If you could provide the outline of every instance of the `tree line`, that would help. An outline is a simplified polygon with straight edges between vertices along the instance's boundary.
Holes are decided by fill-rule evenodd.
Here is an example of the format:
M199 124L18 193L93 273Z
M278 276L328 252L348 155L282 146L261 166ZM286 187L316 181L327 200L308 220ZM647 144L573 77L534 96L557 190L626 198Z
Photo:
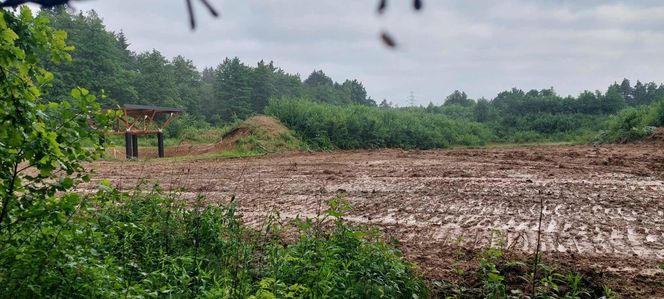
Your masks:
M406 111L414 112L419 117L395 116L401 120L410 119L435 120L437 124L450 123L427 117L422 118L423 113L434 114L466 124L477 123L493 133L480 135L489 139L476 142L461 142L461 144L474 144L498 141L517 141L566 140L573 136L587 135L602 130L605 122L610 116L630 107L646 106L664 97L664 85L637 81L634 85L627 79L612 84L604 91L585 91L576 96L560 96L553 88L527 91L515 88L501 92L491 99L472 99L463 91L455 91L438 104L431 103L425 107L393 107L386 98L378 105L368 94L362 83L356 79L347 79L341 83L336 82L321 70L315 70L306 78L302 79L299 74L290 74L270 61L261 60L254 65L246 64L238 58L225 58L215 67L197 68L192 61L182 56L169 59L157 50L135 53L128 48L130 44L123 32L113 32L106 29L101 18L94 11L71 13L63 8L43 9L40 14L49 18L52 27L68 32L68 43L76 48L71 53L74 62L65 64L52 63L50 59L42 59L45 68L53 71L54 79L48 96L55 101L67 98L71 89L80 86L86 87L96 94L102 94L102 104L142 104L183 108L187 113L186 124L175 125L169 135L177 135L182 126L191 126L192 119L203 125L220 125L256 114L279 111L283 122L293 122L285 116L316 122L326 118L322 116L286 114L275 107L297 107L303 111L335 111L339 113L368 113L378 115L397 115L392 113L375 112L373 109L393 109L395 113ZM396 145L434 147L446 142L395 142L384 135L383 141L372 143L370 147ZM363 106L371 109L338 109L321 106L303 107L317 103L335 106ZM330 145L345 148L363 147L350 143L345 137ZM279 106L274 102L304 99ZM423 125L423 131L436 128ZM312 140L318 138L313 135L304 139Z
M76 49L71 54L73 61L67 64L52 63L49 59L42 59L44 67L52 71L55 75L49 97L56 101L68 98L70 89L83 85L94 93L104 94L103 104L142 104L183 108L190 114L213 124L218 124L262 112L270 98L305 97L332 104L347 104L376 105L360 81L353 79L346 80L341 83L335 82L321 70L315 70L303 81L299 74L291 74L269 62L261 60L254 67L241 62L239 58L225 58L217 67L206 67L200 72L192 61L182 56L177 56L170 60L157 50L135 53L129 49L130 44L123 32L112 32L106 29L100 16L94 11L71 13L62 7L41 10L40 15L48 17L52 27L68 32L68 43Z

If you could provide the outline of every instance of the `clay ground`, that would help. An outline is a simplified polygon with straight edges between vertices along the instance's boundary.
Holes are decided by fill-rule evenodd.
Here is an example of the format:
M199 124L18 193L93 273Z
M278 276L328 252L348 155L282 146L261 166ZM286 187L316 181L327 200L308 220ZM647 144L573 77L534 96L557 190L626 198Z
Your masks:
M542 247L548 257L580 271L591 269L622 281L613 289L642 296L664 296L664 276L658 268L664 260L664 146L660 143L646 144L587 146L556 146L504 149L415 151L387 150L328 153L304 153L252 158L217 160L176 160L102 161L92 164L98 178L106 178L122 189L132 189L142 177L157 182L166 190L183 187L185 196L205 195L208 201L228 201L234 192L248 224L255 223L269 210L278 209L284 218L317 215L322 202L340 192L345 192L353 207L347 218L351 221L375 225L388 235L398 239L406 257L418 263L428 277L446 278L454 258L450 248L459 245L467 249L477 249L492 244L512 252L525 254L533 252L536 246L540 201L543 200ZM86 187L93 190L96 181Z

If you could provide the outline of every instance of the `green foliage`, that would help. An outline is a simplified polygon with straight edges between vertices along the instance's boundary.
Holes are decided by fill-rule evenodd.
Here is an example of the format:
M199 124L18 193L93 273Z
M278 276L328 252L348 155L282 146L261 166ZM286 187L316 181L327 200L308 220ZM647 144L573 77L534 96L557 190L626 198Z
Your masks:
M484 99L479 99L473 110L473 116L475 121L480 122L488 122L496 120L497 114L496 109L492 106L488 100Z
M455 90L453 93L446 97L446 99L444 103L445 106L450 105L458 105L466 107L472 106L476 103L475 102L467 97L466 93L461 91Z
M316 219L305 219L298 222L299 239L295 243L285 246L275 243L270 246L269 267L265 274L274 282L282 285L278 292L286 286L292 289L295 285L304 297L327 298L426 298L427 291L423 283L413 271L413 266L401 260L399 251L381 241L375 231L365 228L356 228L348 226L343 220L343 216L351 207L343 195L339 195L328 202L330 207L325 213L327 217ZM334 228L330 231L321 230L321 224L325 223L328 216L334 220ZM280 298L279 293L272 293Z
M235 204L209 204L199 197L193 207L187 207L175 192L165 197L157 188L147 192L137 188L133 193L122 193L102 183L97 194L85 197L69 194L48 200L49 207L67 220L42 221L38 235L21 227L15 233L21 243L2 246L8 254L0 256L0 297L99 297L103 298L136 297L271 298L312 298L316 297L357 298L411 298L426 297L426 288L411 264L403 261L398 252L364 229L348 226L341 217L348 206L342 196L331 201L330 214L334 214L334 229L325 229L325 218L302 220L296 232L297 240L285 246L277 219L269 218L264 231L249 229L242 224Z
M490 247L482 251L479 266L476 272L477 280L466 279L452 283L438 281L433 283L434 289L432 290L438 297L453 298L568 298L617 298L616 293L607 286L599 284L578 273L569 272L565 273L555 268L542 263L538 263L537 279L533 278L532 268L523 262L507 260L505 253L501 249ZM457 274L463 275L463 271Z
M646 125L650 126L659 127L664 127L664 97L660 100L655 102L648 106L648 112L644 117L644 121Z
M50 99L61 100L68 98L70 90L83 85L97 95L103 93L109 97L104 99L105 103L138 103L140 97L132 81L139 75L132 67L133 62L124 35L107 31L100 16L93 11L85 13L73 14L68 13L66 7L55 7L50 9L41 9L38 15L49 18L51 27L67 32L68 43L72 45L71 55L73 59L70 63L62 64L51 63L49 59L42 59L41 63L54 74L53 88L50 92Z
M647 106L633 107L622 110L616 115L611 117L608 122L608 130L599 136L599 140L605 142L623 142L640 139L651 135L656 127L664 125L664 99L652 103Z
M257 116L227 127L227 132L231 132L235 130L246 130L249 135L241 137L234 142L237 149L260 154L274 153L278 152L300 150L306 149L306 145L297 138L292 131L283 126L278 120L265 116Z
M199 71L192 61L180 56L169 60L156 50L143 53L134 53L129 50L129 41L122 32L111 32L106 29L101 18L94 11L74 14L62 8L40 10L40 15L48 17L54 27L69 32L73 61L69 64L55 64L46 59L40 64L53 71L53 87L48 97L59 101L68 98L70 89L84 85L94 93L107 95L99 100L104 104L118 104L133 103L183 108L194 119L220 127L264 112L269 103L283 99L307 98L312 101L341 106L362 105L372 107L377 105L360 81L352 79L336 82L321 70L315 70L303 81L298 74L289 74L269 62L261 60L255 65L245 64L236 57L223 59L218 66ZM465 92L457 90L445 98L443 105L430 104L427 108L412 107L389 111L405 127L390 138L374 123L358 127L365 132L354 133L355 127L345 127L335 134L307 131L299 132L303 127L293 128L319 148L371 148L393 146L408 148L430 148L457 145L479 145L492 142L548 142L553 141L588 142L603 129L615 130L604 126L607 118L627 107L638 107L648 105L664 96L664 85L637 81L634 85L627 79L611 85L604 91L585 91L576 96L561 97L553 88L526 91L515 88L501 92L490 100L469 98ZM469 124L471 131L486 130L487 134L453 134L429 132L441 116L412 117L421 111L444 116L456 123ZM197 123L167 131L170 137L176 136L185 139L210 139L194 137L198 132L213 132ZM637 130L602 139L616 141L639 138L646 132ZM661 124L654 113L646 122ZM348 140L357 136L370 138L358 141ZM382 101L381 107L391 106L387 99ZM405 135L411 134L415 140L407 140ZM372 120L372 116L356 117ZM47 59L48 52L39 56ZM336 129L328 126L325 131Z
M213 128L209 123L197 116L187 113L185 113L170 124L164 131L167 138L178 138L182 141L190 141L204 143L213 143L221 140L221 135L212 133L216 136L205 136L214 131L220 132L222 130L218 128Z
M607 140L614 142L623 142L643 138L649 133L644 124L644 117L647 111L642 106L637 108L629 108L622 111L610 119L608 127L609 130L607 134L604 138Z
M0 224L1 243L14 244L20 241L9 233L17 223L24 225L38 225L32 219L55 215L47 207L45 201L54 198L56 193L70 189L78 182L88 178L81 163L99 157L103 151L101 139L106 121L94 96L84 89L73 89L70 100L57 103L44 100L42 88L50 84L53 75L38 65L39 57L47 54L55 62L71 59L67 52L72 49L65 44L66 33L48 27L48 19L42 17L34 18L29 8L23 7L17 16L0 9L0 81L0 199L1 197ZM8 253L0 248L0 254ZM97 124L92 128L91 123Z
M507 298L507 291L504 282L505 278L497 268L495 263L504 255L500 250L493 248L489 248L484 252L484 256L480 262L480 272L483 278L483 287L486 298Z
M450 104L449 105L447 101L438 111L438 113L442 114L452 119L461 120L474 120L475 116L474 114L475 110L474 106L464 106L460 104Z
M69 98L60 102L51 102L44 99L44 88L49 86L55 76L39 66L39 58L47 57L50 62L57 63L71 59L68 53L73 49L65 44L66 32L55 30L48 26L48 19L44 17L34 18L28 7L22 7L18 16L0 9L0 196L2 200L0 210L0 275L3 297L11 297L14 291L27 290L39 298L41 285L58 280L56 276L43 274L50 271L52 264L68 262L67 258L59 255L53 250L57 243L68 241L63 232L75 213L79 209L80 195L64 193L80 182L89 180L82 163L99 157L103 151L103 134L108 118L100 113L100 107L93 95L83 88L72 89ZM42 277L45 281L22 280L24 277Z
M493 139L489 129L480 124L468 121L458 120L453 120L445 116L428 113L422 110L409 111L390 108L379 108L360 105L338 106L314 102L307 100L291 100L283 99L278 101L272 101L266 109L267 113L280 119L283 123L296 132L307 142L315 148L339 148L343 149L392 147L405 148L419 148L423 149L447 147L455 145L480 145Z
M184 106L178 94L176 76L169 61L156 49L151 52L147 52L137 55L135 66L137 71L140 75L135 78L133 83L138 95L138 104L145 104L166 107L180 107Z

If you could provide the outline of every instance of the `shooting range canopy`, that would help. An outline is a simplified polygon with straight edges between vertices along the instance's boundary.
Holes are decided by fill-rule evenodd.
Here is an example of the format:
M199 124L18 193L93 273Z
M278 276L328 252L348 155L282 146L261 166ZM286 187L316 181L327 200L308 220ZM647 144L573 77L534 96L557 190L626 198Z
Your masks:
M136 118L155 115L156 116L166 114L178 114L183 112L183 110L178 108L163 107L155 106L143 105L125 104L125 105L113 107L109 107L106 109L116 109L123 110L127 116Z
M112 134L123 134L127 133L136 134L155 134L159 133L182 114L183 110L178 108L160 107L156 106L140 105L127 104L120 106L105 106L104 110L118 110L122 112L117 118L115 124L112 129Z

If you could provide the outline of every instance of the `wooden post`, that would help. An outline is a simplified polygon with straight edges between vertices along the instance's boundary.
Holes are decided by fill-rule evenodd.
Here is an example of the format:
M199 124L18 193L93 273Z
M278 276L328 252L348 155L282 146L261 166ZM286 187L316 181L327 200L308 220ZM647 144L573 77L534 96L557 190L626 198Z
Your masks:
M132 134L132 150L133 156L134 158L138 158L138 135L136 134Z
M164 137L163 132L159 132L157 135L158 143L158 156L161 158L165 156L164 151Z
M133 140L132 135L130 132L126 132L125 134L126 150L126 157L127 159L131 159L133 156L133 147L132 142Z

